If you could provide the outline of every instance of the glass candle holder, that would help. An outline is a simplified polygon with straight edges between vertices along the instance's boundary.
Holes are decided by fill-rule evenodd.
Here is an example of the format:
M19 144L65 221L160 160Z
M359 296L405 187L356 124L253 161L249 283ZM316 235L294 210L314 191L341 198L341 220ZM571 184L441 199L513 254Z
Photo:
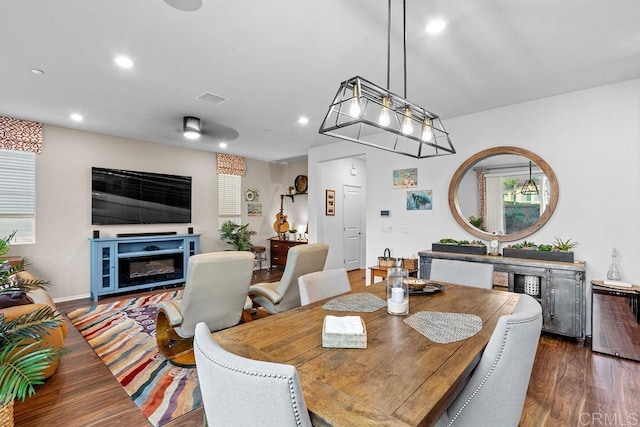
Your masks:
M405 279L408 279L408 271L406 268L398 267L394 267L387 270L387 310L389 314L396 315L407 315L409 312L409 287Z

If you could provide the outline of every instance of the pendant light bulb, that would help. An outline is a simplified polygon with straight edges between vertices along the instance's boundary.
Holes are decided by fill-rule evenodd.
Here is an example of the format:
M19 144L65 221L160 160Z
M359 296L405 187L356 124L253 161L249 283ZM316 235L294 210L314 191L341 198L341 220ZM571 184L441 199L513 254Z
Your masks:
M412 117L412 113L410 108L409 107L405 107L404 112L404 116L401 130L403 134L408 135L412 134L413 132L413 127L411 117Z
M360 98L360 92L359 87L357 84L353 86L353 97L351 102L350 111L350 116L354 118L360 118L361 113Z
M382 100L382 107L379 119L379 123L380 125L385 127L389 126L390 122L390 108L389 110L390 102L390 98L388 97L383 97Z
M432 128L432 121L427 116L424 121L422 126L422 130L421 139L425 142L430 142L433 140L434 136Z

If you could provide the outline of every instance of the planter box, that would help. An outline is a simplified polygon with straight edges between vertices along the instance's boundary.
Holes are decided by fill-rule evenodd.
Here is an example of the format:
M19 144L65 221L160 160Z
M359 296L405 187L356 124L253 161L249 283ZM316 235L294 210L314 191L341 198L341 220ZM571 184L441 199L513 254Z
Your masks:
M456 253L478 255L486 255L486 246L457 245L451 244L432 243L432 251Z
M570 262L574 262L574 252L541 251L537 250L527 250L517 249L503 248L503 256L506 257L530 259L551 261Z

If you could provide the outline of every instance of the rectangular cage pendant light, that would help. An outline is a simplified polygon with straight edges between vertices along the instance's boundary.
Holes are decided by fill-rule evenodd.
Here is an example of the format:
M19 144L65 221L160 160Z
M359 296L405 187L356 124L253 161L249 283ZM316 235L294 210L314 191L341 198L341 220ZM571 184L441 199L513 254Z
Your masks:
M320 128L320 133L415 158L423 158L454 154L455 150L439 117L395 94L360 77L356 76L341 83L338 91Z

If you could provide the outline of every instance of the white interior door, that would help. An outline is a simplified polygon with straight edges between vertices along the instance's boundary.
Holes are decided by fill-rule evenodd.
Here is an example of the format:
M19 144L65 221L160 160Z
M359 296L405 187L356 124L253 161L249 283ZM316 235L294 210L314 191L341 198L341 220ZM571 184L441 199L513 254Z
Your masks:
M343 185L343 191L344 197L343 218L344 266L348 271L361 268L361 220L361 188L355 186Z

